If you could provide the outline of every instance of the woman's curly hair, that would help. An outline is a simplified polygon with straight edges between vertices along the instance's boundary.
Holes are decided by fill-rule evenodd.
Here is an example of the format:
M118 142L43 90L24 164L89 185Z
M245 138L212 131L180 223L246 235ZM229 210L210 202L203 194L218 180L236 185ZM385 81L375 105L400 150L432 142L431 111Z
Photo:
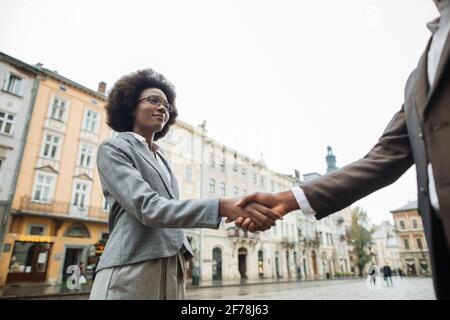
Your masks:
M132 73L121 78L115 83L108 96L108 100L106 105L107 119L107 123L115 132L121 132L132 131L134 122L134 118L133 113L137 106L142 91L148 88L158 88L164 92L170 104L174 107L174 111L170 113L169 119L161 131L155 134L154 139L155 141L165 136L169 130L169 127L175 123L178 114L175 103L176 97L175 87L161 74L151 69L144 69Z

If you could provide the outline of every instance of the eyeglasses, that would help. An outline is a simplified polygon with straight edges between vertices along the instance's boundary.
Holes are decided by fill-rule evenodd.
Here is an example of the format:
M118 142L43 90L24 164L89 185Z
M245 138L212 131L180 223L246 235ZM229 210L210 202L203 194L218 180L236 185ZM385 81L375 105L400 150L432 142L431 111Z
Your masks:
M175 109L172 105L159 96L155 95L151 95L147 97L139 100L137 101L139 102L144 101L148 102L153 105L157 107L161 106L161 104L162 104L167 112L172 113Z

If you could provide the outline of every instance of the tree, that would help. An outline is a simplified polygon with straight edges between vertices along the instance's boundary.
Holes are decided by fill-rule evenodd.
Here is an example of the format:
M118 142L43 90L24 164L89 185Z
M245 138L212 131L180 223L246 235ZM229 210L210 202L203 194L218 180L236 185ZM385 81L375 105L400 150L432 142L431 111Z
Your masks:
M359 271L359 276L363 276L363 271L365 266L370 260L370 256L367 252L371 244L372 236L372 232L368 228L368 221L367 214L361 207L356 207L352 209L351 237L354 248L355 261Z

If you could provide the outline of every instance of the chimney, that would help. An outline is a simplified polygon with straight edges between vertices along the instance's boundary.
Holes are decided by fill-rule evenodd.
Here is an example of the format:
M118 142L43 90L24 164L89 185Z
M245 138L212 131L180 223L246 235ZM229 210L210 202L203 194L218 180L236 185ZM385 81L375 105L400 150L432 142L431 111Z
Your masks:
M299 180L300 180L300 174L299 170L296 170L295 168L295 178Z
M106 88L107 84L105 82L101 81L98 85L98 92L104 94L106 93Z

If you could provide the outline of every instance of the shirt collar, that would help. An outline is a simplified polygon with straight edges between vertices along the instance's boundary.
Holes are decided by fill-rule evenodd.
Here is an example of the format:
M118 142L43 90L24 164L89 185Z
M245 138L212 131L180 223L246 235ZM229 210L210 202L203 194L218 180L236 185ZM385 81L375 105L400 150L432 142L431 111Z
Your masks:
M435 3L441 16L431 21L427 24L427 27L431 32L434 36L434 33L438 30L441 17L444 11L448 9L450 5L450 0L434 0Z
M442 11L443 11L450 6L450 0L433 0L439 11L442 15Z
M148 147L148 145L145 137L141 136L141 135L134 132L126 132L132 134L133 136L147 147ZM156 152L160 151L160 147L154 143L153 142L153 147L155 152Z

